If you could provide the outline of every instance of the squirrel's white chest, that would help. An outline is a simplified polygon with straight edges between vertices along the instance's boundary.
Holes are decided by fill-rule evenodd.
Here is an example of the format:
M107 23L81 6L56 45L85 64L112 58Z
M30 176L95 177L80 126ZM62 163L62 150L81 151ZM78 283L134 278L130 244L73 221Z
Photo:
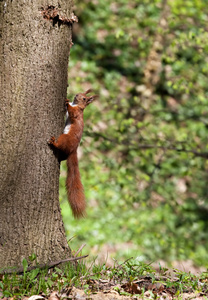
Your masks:
M63 132L64 134L68 134L71 126L71 122L68 115L68 110L66 113L66 118L65 127Z
M68 110L66 113L66 118L65 127L63 132L64 134L68 134L71 126L71 122L68 114ZM78 106L72 103L69 104L72 106Z
M67 124L69 125L66 125L63 132L64 134L68 134L70 129L71 124Z

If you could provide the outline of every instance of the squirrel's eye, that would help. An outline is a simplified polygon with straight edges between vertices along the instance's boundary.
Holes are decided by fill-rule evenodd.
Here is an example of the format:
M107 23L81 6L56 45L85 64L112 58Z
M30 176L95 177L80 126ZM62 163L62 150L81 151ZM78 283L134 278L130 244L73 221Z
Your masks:
M87 98L83 98L84 102L86 99Z

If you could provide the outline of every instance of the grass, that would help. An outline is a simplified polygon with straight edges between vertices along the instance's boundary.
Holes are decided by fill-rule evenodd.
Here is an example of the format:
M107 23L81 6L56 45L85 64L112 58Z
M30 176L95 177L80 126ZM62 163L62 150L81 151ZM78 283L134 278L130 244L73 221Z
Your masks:
M23 267L24 271L22 275L12 274L0 275L0 297L15 297L15 299L20 299L25 296L40 295L47 298L54 290L59 297L69 297L73 287L83 290L86 295L90 295L99 291L103 291L107 292L113 289L121 295L138 295L144 298L148 294L150 298L155 299L161 295L167 295L172 298L179 298L182 293L199 293L205 297L208 297L208 271L197 276L190 273L183 272L176 270L171 271L166 268L160 267L158 273L149 263L148 265L131 258L122 263L115 262L114 267L109 267L105 264L98 264L94 261L90 263L89 261L85 260L75 265L67 263L63 268L54 267L53 269L42 269L37 268L31 271L27 271L28 263L24 258L23 263Z

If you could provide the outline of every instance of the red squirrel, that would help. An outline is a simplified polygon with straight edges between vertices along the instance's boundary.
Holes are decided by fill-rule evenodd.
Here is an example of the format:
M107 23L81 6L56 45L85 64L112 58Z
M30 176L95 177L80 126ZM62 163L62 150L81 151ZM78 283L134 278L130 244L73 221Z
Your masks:
M53 135L48 143L48 144L57 149L61 160L67 160L67 173L66 186L68 198L73 214L75 218L84 217L85 215L86 204L85 200L84 189L81 181L79 169L78 164L77 149L80 143L84 127L83 112L86 107L92 102L94 101L97 95L87 97L87 94L91 92L91 88L85 92L77 94L74 98L73 102L71 104L68 99L65 101L67 110L66 115L66 121L64 131L59 137L56 142Z

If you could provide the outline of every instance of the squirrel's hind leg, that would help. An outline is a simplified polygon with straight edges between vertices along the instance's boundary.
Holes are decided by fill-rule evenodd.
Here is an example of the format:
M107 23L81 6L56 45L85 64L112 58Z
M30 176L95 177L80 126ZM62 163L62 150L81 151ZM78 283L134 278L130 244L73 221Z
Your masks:
M48 142L49 145L54 145L55 141L55 137L53 135Z
M68 155L68 153L65 153L64 148L62 144L60 139L58 139L56 143L55 138L53 135L49 141L48 140L48 144L53 150L55 155L58 159L60 162L67 159Z
M48 144L56 148L61 150L61 148L58 142L58 140L56 143L55 138L53 135L48 142Z

